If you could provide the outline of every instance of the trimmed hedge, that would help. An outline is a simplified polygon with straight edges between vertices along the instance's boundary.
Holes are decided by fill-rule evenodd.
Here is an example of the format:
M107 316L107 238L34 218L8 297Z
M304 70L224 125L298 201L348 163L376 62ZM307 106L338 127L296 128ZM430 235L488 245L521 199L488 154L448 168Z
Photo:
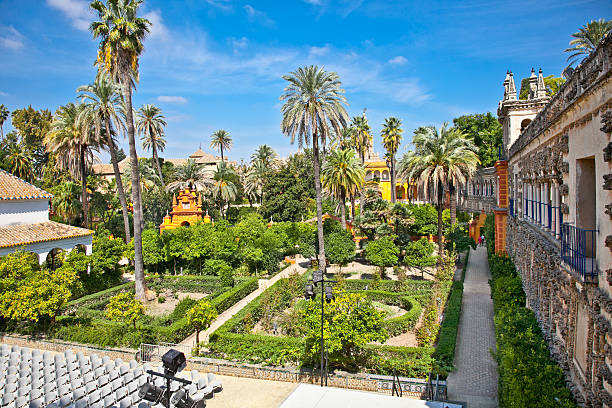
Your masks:
M468 250L463 267L460 281L453 282L449 296L445 307L444 318L438 334L438 340L436 350L433 355L435 362L435 370L444 377L454 369L454 359L462 306L463 284L464 280L469 258L469 250Z
M231 289L212 299L210 303L216 308L218 314L220 314L258 288L258 277L252 277L237 285Z
M564 374L560 367L553 361L533 311L525 307L525 294L522 289L521 278L509 257L494 255L494 223L489 215L485 224L485 235L488 241L489 262L492 275L491 287L495 314L494 318L496 337L496 351L494 355L498 365L499 381L498 395L500 407L521 407L525 406L550 407L577 407L571 393L566 386Z
M262 303L264 293L255 299L218 329L210 335L208 346L213 355L228 359L275 365L297 364L302 360L305 343L304 339L295 337L252 334L247 331L258 322L262 315ZM431 370L434 360L432 356L434 349L430 347L398 347L379 345L366 345L354 359L359 363L359 368L368 372L380 374L392 374L394 369L401 375L424 378ZM385 326L392 336L402 333L413 327L421 313L421 303L404 293L391 292L382 290L360 291L371 299L403 307L409 311L404 315L385 321ZM266 291L281 291L283 282L279 280ZM430 291L431 284L419 282L415 286ZM366 288L363 282L358 281L350 286L361 289ZM283 306L289 306L291 299L283 299ZM308 275L303 275L300 280L305 281Z

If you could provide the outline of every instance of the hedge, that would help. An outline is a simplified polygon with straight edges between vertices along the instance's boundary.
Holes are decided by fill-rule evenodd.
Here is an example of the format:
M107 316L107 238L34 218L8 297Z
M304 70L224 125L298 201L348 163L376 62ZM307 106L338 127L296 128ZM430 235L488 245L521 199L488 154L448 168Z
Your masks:
M511 260L506 256L498 256L494 254L494 223L489 215L485 224L485 235L488 240L489 263L492 274L491 287L494 306L494 320L496 336L496 350L494 355L498 365L499 380L498 395L500 407L521 407L526 406L549 407L577 407L571 393L566 386L564 373L551 357L548 346L544 340L534 312L525 307L525 294L522 289L521 278Z
M454 369L454 359L462 305L463 286L469 258L469 249L464 262L460 281L453 282L447 303L445 307L444 318L439 331L436 350L433 355L435 362L435 370L444 377Z
M261 318L263 293L210 335L208 347L213 355L228 359L275 365L295 364L302 360L305 342L302 338L245 333L244 330L249 328ZM360 363L360 368L368 372L380 374L392 374L394 369L401 375L424 378L431 370L434 360L432 356L434 349L430 347L398 347L379 345L366 345L354 359ZM385 321L386 328L392 336L405 332L414 326L421 313L421 306L419 302L407 294L380 290L361 291L371 299L403 307L409 311L404 315ZM279 280L266 291L279 291L283 280ZM414 288L420 287L429 291L431 284L419 282ZM363 282L357 281L352 288L364 288ZM301 279L306 280L306 274Z
M211 305L215 307L218 314L220 314L258 288L258 277L252 277L237 285L228 291L225 292L211 300Z

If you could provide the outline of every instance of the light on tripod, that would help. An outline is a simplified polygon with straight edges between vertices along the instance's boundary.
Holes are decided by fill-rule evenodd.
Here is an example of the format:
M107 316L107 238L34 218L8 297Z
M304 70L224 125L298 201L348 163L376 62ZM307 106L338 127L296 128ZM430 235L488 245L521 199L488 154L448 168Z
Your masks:
M186 359L184 353L177 351L179 350L171 349L162 356L162 361L164 368L165 374L173 376L184 369L186 365Z
M309 283L310 284L306 284L305 289L305 298L308 299L314 299L315 296L313 288L313 285Z
M333 288L330 286L326 286L325 289L325 299L327 303L329 303L336 298L334 296L333 293Z
M192 399L184 390L180 389L181 390L176 391L172 397L171 402L178 408L202 408L206 407L206 402L204 398L197 400Z

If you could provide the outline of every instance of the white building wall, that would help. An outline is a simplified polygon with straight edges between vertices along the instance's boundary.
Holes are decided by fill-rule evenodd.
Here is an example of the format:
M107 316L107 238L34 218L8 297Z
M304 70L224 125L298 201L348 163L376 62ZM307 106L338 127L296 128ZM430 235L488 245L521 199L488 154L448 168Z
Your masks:
M31 199L27 200L0 200L0 226L7 226L12 225L47 222L49 219L48 209L49 211L48 199Z
M27 252L32 252L37 254L41 265L46 259L48 253L54 249L61 249L69 252L79 245L84 245L86 249L86 254L91 256L92 250L92 235L81 237L77 237L51 241L29 244L25 246L4 248L0 248L0 257L7 255L21 249Z

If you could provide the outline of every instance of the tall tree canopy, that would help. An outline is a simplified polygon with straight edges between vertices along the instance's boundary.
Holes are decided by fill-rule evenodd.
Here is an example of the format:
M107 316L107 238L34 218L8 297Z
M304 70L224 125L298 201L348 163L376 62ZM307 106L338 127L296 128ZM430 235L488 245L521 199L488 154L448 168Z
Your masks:
M453 127L459 130L474 141L474 143L478 149L478 156L483 167L491 167L498 159L498 151L502 148L503 140L503 130L501 125L495 116L491 112L484 114L478 114L464 115L453 119Z
M565 83L565 79L552 75L544 77L544 80L546 88L546 92L547 96L554 96L559 90L561 86ZM519 100L525 100L528 98L529 90L529 77L527 77L522 79L521 84L519 95Z

